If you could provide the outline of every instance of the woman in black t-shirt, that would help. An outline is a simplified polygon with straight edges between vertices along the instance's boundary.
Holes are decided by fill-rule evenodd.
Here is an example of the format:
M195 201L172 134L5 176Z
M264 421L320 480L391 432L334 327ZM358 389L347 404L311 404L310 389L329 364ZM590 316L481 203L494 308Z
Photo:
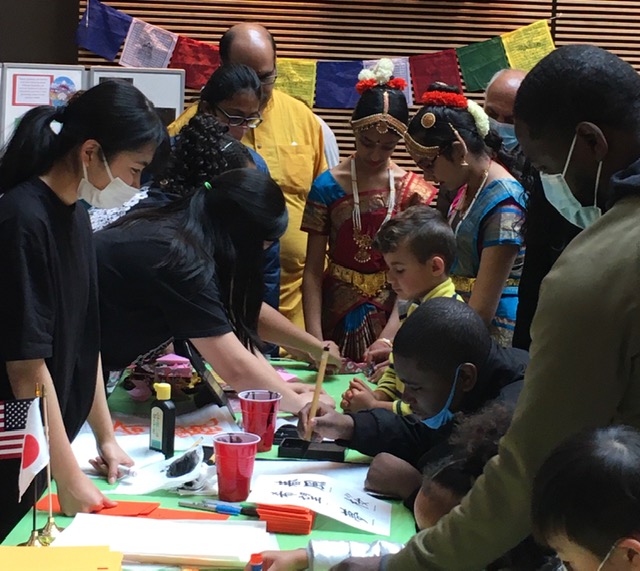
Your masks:
M77 96L66 107L36 107L23 117L0 160L0 396L0 400L35 397L35 383L45 386L50 427L51 466L63 512L71 515L113 505L81 471L69 444L87 418L96 436L99 456L92 462L114 481L120 464L132 464L115 440L100 370L99 345L100 341L95 254L87 210L77 203L79 195L94 203L115 204L137 190L141 170L150 162L158 144L167 134L151 103L129 83L105 82ZM0 540L5 536L33 502L33 490L27 491L18 503L19 460L0 461ZM54 120L61 125L57 135L51 126Z
M190 339L202 355L235 390L265 388L283 393L281 408L296 413L309 398L308 386L296 387L286 384L257 350L260 344L256 331L264 286L262 271L263 249L282 235L288 223L284 197L279 187L269 176L254 169L247 168L227 171L194 192L165 206L136 210L95 235L98 258L103 359L106 368L124 368L137 357L171 338Z

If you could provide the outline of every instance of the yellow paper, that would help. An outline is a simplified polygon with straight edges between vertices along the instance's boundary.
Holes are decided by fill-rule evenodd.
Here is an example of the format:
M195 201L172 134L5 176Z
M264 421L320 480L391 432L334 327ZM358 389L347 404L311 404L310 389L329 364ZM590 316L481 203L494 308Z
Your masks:
M316 60L299 59L291 58L278 58L277 63L278 78L277 79L276 88L302 101L312 109L315 95L316 71Z
M527 71L531 70L538 62L555 48L547 20L541 20L539 21L514 31L506 33L501 36L509 63L512 68Z
M43 547L39 548L31 547L10 547L0 546L0 559L3 569L20 569L20 571L77 571L121 571L123 557L122 553L113 552L106 546L90 547Z

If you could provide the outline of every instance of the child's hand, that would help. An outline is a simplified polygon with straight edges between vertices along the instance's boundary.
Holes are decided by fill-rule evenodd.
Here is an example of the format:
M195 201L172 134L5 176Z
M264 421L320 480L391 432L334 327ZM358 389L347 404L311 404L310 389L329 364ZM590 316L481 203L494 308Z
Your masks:
M382 378L386 370L390 364L390 362L387 358L387 360L381 362L375 365L372 374L368 376L368 381L375 384L378 384Z
M349 405L349 412L356 412L380 407L380 402L369 388L363 389L355 387L351 389L352 394Z
M306 549L295 549L297 550L279 551L268 551L262 552L263 560L263 571L300 571L308 568L308 558ZM245 567L245 571L252 571L249 564Z
M350 411L350 403L353 393L351 389L349 389L343 393L341 398L341 402L340 405L343 411Z
M353 433L354 422L351 417L337 412L333 408L320 401L317 411L316 417L310 419L309 415L311 404L306 404L298 414L298 431L300 438L304 439L309 426L312 430L311 441L318 441L324 438L350 440Z
M407 462L389 453L380 453L374 457L367 474L365 482L365 489L387 496L400 498L404 500L410 496L417 489L421 486L422 480L422 475L416 468Z
M377 339L366 349L363 355L364 360L368 363L378 363L382 361L388 360L390 354L393 348L387 340Z

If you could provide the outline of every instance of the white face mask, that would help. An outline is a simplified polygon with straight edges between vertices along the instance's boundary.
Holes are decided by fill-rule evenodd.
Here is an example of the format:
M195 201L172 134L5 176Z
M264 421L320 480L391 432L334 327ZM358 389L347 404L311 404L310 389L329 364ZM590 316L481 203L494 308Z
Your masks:
M577 138L577 133L573 139L565 165L562 173L554 174L539 173L545 196L550 203L563 217L576 226L585 229L599 219L602 215L602 211L597 205L597 194L603 161L599 161L595 184L594 197L594 204L591 206L583 206L571 191L566 181L565 176L575 145Z
M105 188L101 190L95 187L88 179L87 167L83 162L83 178L80 183L78 189L78 196L94 207L106 209L120 207L138 193L138 189L128 185L118 177L114 179L106 159L102 158L104 165L111 182Z
M515 128L513 124L502 123L490 118L490 125L502 139L502 144L508 152L512 151L519 145L515 132Z

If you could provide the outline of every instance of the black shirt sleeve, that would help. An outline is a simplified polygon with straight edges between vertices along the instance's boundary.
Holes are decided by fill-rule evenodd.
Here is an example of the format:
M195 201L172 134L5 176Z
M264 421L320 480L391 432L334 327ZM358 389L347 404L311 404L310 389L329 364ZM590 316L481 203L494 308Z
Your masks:
M347 414L354 419L354 428L353 435L350 441L337 441L342 445L347 446L364 454L372 456L382 452L387 452L408 462L419 468L424 454L449 436L451 428L448 424L440 430L433 430L420 421L415 415L401 416L385 409L372 409Z
M157 282L158 305L163 313L170 330L172 337L184 339L191 338L199 338L220 336L233 331L233 329L221 300L215 276L213 276L205 287L194 293L190 292L188 287L177 282L174 276L163 276Z
M50 358L53 352L53 345L55 318L54 286L51 282L48 264L48 253L47 234L44 222L36 218L24 216L16 216L0 222L0 267L2 271L0 279L0 360L7 361Z

